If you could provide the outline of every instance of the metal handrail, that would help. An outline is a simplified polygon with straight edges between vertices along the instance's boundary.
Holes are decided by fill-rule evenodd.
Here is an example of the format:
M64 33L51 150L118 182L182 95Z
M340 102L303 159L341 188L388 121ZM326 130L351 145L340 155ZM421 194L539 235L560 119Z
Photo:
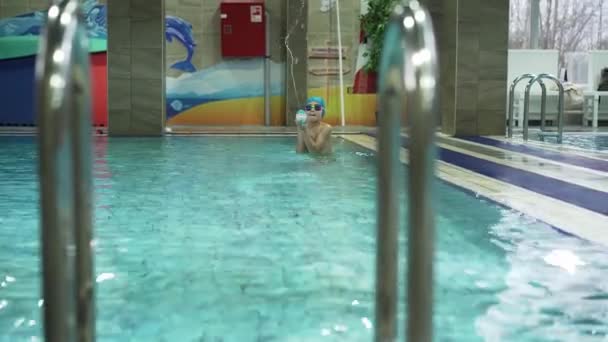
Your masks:
M39 163L41 218L41 241L44 309L44 333L46 341L95 341L93 263L91 247L92 237L92 179L90 87L88 43L84 21L78 0L53 0L47 13L46 23L42 32L36 64L36 95L39 126Z
M516 78L511 84L509 92L508 117L508 126L507 135L509 138L513 138L514 122L514 112L515 90L517 85L523 80L528 79L533 79L537 75L528 73L527 74L523 74ZM546 86L541 80L539 83L541 87L542 91L542 98L546 98ZM541 116L545 109L544 104L546 102L541 102Z
M542 82L543 79L550 79L557 85L559 90L558 101L558 115L557 119L558 123L557 136L557 142L561 143L562 141L564 125L564 88L562 82L556 77L549 74L543 73L536 76L530 80L525 89L524 102L523 125L523 140L527 142L529 135L528 121L529 113L529 105L531 88L536 82L540 83L543 90L541 98L541 131L545 131L546 107L546 90L544 85Z
M271 16L268 10L269 9L265 9L264 15L265 25L265 46L264 65L263 69L264 77L264 123L266 127L271 125L271 67L271 33L270 31L272 26L270 22Z
M404 61L403 40L404 33L398 17L392 19L385 32L380 68L379 101L378 130L378 201L377 210L376 285L375 341L380 342L394 341L397 334L397 327L396 323L398 296L398 259L399 209L398 188L400 139L400 116L404 111L405 105L403 96L405 92L403 77Z
M434 144L435 124L437 120L437 55L431 18L428 11L417 1L408 1L395 7L385 34L380 71L380 106L383 114L379 116L379 134L378 138L379 160L377 273L376 284L376 341L394 341L396 334L398 251L398 196L395 188L399 162L400 134L399 119L406 106L404 95L407 95L407 109L410 125L409 166L409 204L408 307L407 339L411 341L431 342L432 337L434 226L434 215L432 183L434 172L435 149Z

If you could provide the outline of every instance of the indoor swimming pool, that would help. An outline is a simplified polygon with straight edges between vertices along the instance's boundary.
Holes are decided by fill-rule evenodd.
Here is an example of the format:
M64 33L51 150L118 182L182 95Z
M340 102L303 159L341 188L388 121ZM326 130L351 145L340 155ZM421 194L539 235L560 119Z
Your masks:
M376 166L373 152L336 138L334 157L316 157L294 153L294 137L172 137L156 138L95 138L95 254L97 334L98 341L187 341L206 342L291 341L372 341L374 320L376 197ZM608 251L602 246L564 234L554 228L440 181L436 187L437 203L435 318L436 341L604 341L608 335ZM38 209L37 150L34 137L0 137L0 314L0 341L42 341ZM405 262L401 262L401 293L405 295ZM402 260L405 260L406 230L402 230ZM404 304L399 307L403 319Z

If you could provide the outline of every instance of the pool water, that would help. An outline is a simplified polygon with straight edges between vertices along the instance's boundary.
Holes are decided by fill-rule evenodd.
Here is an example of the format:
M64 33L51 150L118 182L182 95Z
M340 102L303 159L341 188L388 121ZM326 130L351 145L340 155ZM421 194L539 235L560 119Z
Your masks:
M603 134L594 133L590 134L565 134L563 139L563 143L576 147L586 149L604 151L608 151L608 134Z
M332 159L295 154L293 138L195 137L168 137L164 138L97 138L95 145L95 213L97 301L97 336L99 341L372 341L374 313L376 165L373 153L338 139ZM548 226L442 183L438 183L435 319L436 341L603 341L608 335L608 282L604 281L608 265L608 254L603 247L562 234ZM42 340L40 300L40 278L36 144L32 138L0 138L0 342ZM405 230L402 235L402 246L406 247ZM403 275L400 293L405 294ZM403 320L404 306L400 305L400 315Z
M570 146L578 148L587 150L600 151L604 151L608 152L608 133L564 133L562 141L562 145ZM555 142L555 137L546 137L543 139L547 142ZM540 140L540 137L536 134L529 135L535 140Z

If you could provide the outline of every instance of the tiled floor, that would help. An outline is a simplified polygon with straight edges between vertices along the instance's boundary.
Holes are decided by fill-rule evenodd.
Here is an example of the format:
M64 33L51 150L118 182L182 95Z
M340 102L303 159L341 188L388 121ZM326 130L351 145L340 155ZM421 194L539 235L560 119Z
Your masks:
M507 145L500 147L484 144L477 141L458 139L439 134L437 140L438 151L437 174L440 179L536 218L570 234L608 245L608 158L570 153L566 151L534 149L512 149ZM350 135L343 138L375 151L376 143L373 132L365 135ZM402 147L402 160L407 163L408 151ZM402 142L406 147L408 139L404 136Z

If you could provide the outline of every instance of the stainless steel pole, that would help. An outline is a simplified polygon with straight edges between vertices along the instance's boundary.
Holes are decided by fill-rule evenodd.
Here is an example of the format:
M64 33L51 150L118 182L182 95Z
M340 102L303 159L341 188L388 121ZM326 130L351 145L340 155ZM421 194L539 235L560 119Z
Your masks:
M541 131L545 131L546 127L546 110L547 92L546 87L544 83L540 78L538 81L541 87L541 99L540 114L541 122L540 127Z
M517 85L521 80L534 78L536 76L532 74L523 74L515 79L512 83L510 87L509 93L508 116L507 137L512 138L514 129L514 112L515 90Z
M86 28L80 21L76 28L73 50L74 57L73 72L73 85L71 97L71 109L72 133L74 137L72 142L75 194L75 228L74 233L76 245L76 292L78 325L78 342L91 342L95 340L94 273L93 251L91 244L93 240L93 204L92 194L93 190L92 169L92 117L90 100L89 55Z
M397 313L398 235L398 195L395 189L397 182L396 176L399 163L400 135L400 117L407 101L407 111L410 122L409 173L409 232L408 313L407 336L409 341L424 342L432 341L434 225L433 195L432 186L434 175L434 137L437 118L437 90L438 82L436 45L429 12L417 1L411 1L396 6L386 30L380 69L380 100L378 150L378 218L376 298L376 324L375 341L395 341L397 330L395 323Z
M271 122L271 69L271 50L270 31L271 27L270 22L270 15L267 10L265 13L265 45L266 43L264 62L264 121L266 126L270 126Z
M377 239L375 337L375 342L394 342L397 334L397 327L396 323L398 296L398 246L399 224L399 194L397 186L399 180L400 122L400 116L404 111L404 102L403 63L404 53L402 45L403 39L402 23L398 15L394 15L386 30L383 47L380 72L378 131L378 176Z
M435 149L434 144L436 124L438 116L437 105L439 80L438 76L436 44L431 17L428 11L417 1L409 1L404 8L405 50L404 78L408 101L408 115L410 122L409 168L409 227L408 250L408 312L407 337L410 342L431 342L433 338L433 287L434 225L434 200L433 191L435 160Z
M44 332L46 341L94 341L92 261L90 246L92 232L91 213L91 177L90 144L91 114L89 104L88 42L78 0L54 0L48 11L36 64L36 94L39 123L39 162L41 217L41 238L44 310Z
M565 108L565 90L562 82L556 77L553 75L544 73L537 76L537 77L530 81L530 87L535 81L540 83L544 93L546 93L546 87L544 84L543 79L548 79L553 81L557 85L558 89L558 109L557 122L558 120L557 135L556 133L558 143L562 143L564 124L565 116L564 118ZM541 116L541 120L544 121L544 112ZM546 102L546 98L542 99L543 103ZM544 130L544 125L542 125L542 130Z

